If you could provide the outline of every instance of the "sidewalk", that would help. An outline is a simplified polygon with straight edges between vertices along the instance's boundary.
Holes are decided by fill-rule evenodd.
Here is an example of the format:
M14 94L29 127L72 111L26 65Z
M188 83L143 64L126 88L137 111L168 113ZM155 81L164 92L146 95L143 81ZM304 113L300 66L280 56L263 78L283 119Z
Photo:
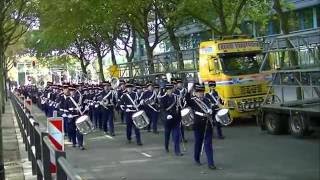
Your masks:
M28 161L27 154L25 151L20 132L14 113L12 105L10 99L6 104L6 111L3 115L2 122L1 126L3 135L3 153L4 159L5 173L6 179L11 180L31 180L36 179L31 172L31 163Z

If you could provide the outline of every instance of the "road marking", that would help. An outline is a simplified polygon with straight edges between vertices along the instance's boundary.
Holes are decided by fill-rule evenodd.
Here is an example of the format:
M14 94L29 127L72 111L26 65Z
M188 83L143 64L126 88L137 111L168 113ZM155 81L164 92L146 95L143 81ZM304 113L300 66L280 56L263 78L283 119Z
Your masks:
M150 161L150 159L137 159L135 160L127 160L121 161L118 163L123 164L136 163L140 163Z
M147 157L151 158L152 156L149 154L142 152L141 154Z

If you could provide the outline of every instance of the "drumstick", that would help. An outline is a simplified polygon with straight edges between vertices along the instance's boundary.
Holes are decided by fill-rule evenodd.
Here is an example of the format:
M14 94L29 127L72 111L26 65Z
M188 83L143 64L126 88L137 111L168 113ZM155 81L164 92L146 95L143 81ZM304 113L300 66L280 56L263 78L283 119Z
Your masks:
M184 152L186 152L186 149L184 141L182 138L182 132L181 128L182 124L180 121L180 127L179 125L180 131L180 136L182 141L183 151Z
M206 125L204 133L202 145L201 150L200 156L202 156L204 149L205 136L206 136L207 129L208 121L210 120L207 119L206 121Z

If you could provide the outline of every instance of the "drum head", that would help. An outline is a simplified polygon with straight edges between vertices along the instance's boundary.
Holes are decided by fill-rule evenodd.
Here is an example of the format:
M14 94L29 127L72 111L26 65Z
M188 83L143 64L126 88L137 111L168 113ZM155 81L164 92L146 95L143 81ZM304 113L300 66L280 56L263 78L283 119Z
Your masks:
M135 113L131 116L133 117L137 117L140 116L145 112L143 111L139 111Z
M85 121L89 118L88 117L87 115L84 115L80 117L76 120L76 123L80 123Z
M222 109L217 112L218 116L223 116L229 113L227 112L230 110L226 109Z
M190 109L188 108L184 108L186 109L182 109L181 112L181 116L183 116L187 115L190 111Z

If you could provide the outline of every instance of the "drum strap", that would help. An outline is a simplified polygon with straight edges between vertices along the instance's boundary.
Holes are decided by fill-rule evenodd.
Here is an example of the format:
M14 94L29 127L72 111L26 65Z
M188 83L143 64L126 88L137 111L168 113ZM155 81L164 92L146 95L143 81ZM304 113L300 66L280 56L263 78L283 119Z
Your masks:
M218 99L215 98L213 94L214 93L209 93L209 94L215 102L214 101L215 104L213 105L218 105L219 104Z
M109 97L112 92L113 91L109 91L107 95L103 97L103 101L104 100Z
M70 98L73 103L76 107L76 108L79 112L82 116L83 114L83 113L80 108L78 104L77 104L73 98L73 97L70 96Z
M138 110L138 107L137 106L129 94L126 94L126 95L129 99L134 107Z
M167 109L166 107L166 111L168 111L172 109L175 105L177 101L177 99L175 95L174 97L174 101Z
M200 108L203 112L208 113L209 112L209 108L203 101L196 97L192 99L195 101L195 102Z

